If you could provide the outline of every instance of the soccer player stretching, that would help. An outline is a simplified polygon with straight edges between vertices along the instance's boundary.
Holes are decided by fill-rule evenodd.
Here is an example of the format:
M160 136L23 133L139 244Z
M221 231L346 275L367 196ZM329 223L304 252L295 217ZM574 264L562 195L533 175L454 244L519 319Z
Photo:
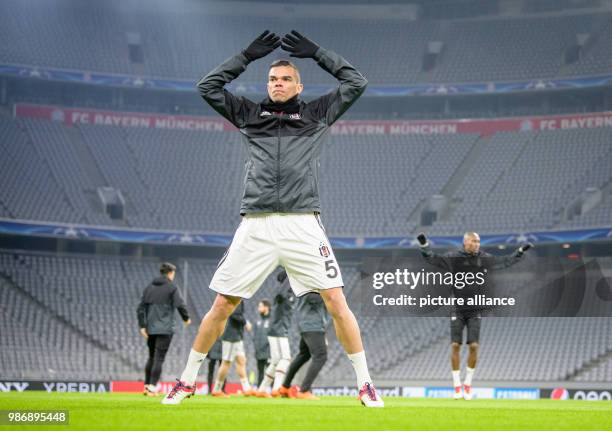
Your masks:
M454 399L464 398L466 400L472 400L472 381L478 357L480 328L481 324L481 311L457 306L451 316L451 361L454 390ZM527 250L533 246L531 243L522 244L513 254L507 256L497 257L480 250L480 236L475 232L466 232L463 239L463 248L440 255L435 254L430 248L426 236L422 233L417 236L423 257L431 264L440 268L454 272L470 270L477 271L506 268L518 262ZM463 394L460 376L460 351L463 340L464 328L467 328L467 343L469 347L469 353L467 361L466 376L463 385ZM454 287L454 296L461 296L461 291Z
M358 324L345 299L341 273L320 219L319 182L319 158L324 139L330 127L364 92L368 81L340 55L323 48L294 31L281 38L266 30L242 52L227 60L199 81L198 88L202 97L219 113L239 129L247 154L245 163L244 190L241 206L242 220L210 283L210 288L218 293L212 307L202 320L184 371L175 387L163 400L163 404L177 404L194 393L197 373L208 351L223 330L227 318L242 299L251 297L271 272L279 265L285 269L295 294L299 297L311 291L319 291L334 322L336 333L354 368L361 403L368 407L384 407L383 401L376 392L369 374ZM330 93L307 103L298 98L303 89L298 69L290 61L280 60L271 64L268 74L268 98L259 103L232 94L223 87L238 77L250 63L269 54L280 46L293 57L314 59L321 68L334 76L341 85Z

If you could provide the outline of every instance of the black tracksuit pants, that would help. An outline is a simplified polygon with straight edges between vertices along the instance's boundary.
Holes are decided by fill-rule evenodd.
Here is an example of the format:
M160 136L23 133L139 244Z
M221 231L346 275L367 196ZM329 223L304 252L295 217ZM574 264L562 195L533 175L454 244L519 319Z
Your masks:
M145 385L156 385L160 378L164 361L172 339L173 334L150 334L147 339L147 344L149 352L149 356L145 368Z
M283 386L287 388L291 386L291 382L298 371L308 360L313 358L300 388L302 392L310 391L312 384L324 365L327 359L327 346L325 340L325 332L303 332L300 339L299 352L289 366Z

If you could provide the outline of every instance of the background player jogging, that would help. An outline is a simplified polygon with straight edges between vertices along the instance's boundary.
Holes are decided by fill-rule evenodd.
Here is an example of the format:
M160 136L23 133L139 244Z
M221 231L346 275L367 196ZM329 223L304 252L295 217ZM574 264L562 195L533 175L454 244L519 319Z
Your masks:
M191 323L184 299L174 282L176 271L176 266L168 262L163 262L160 267L160 276L154 279L145 289L137 309L137 314L141 335L146 339L149 355L145 368L144 395L149 396L154 396L158 394L157 385L161 375L163 364L174 334L174 309L178 311L186 327Z
M220 262L209 286L218 294L209 312L204 316L183 373L175 386L162 402L166 404L177 404L195 392L195 383L199 368L210 348L222 332L228 317L241 300L250 298L259 288L268 275L280 265L286 270L293 290L298 297L312 291L319 291L333 320L337 336L354 367L361 404L370 407L384 407L383 401L377 394L369 374L358 324L346 301L342 288L344 284L338 264L319 217L320 207L318 184L319 159L324 139L330 127L365 91L367 81L354 67L338 54L320 47L294 30L282 38L266 30L243 51L231 57L199 81L198 88L201 95L215 110L239 129L247 153L245 162L244 191L240 210L243 217L230 246ZM231 93L223 87L244 72L250 63L267 55L281 46L284 51L297 58L310 58L339 81L339 87L328 94L307 103L298 98L303 89L298 69L290 61L278 60L270 66L267 79L268 98L258 103Z
M451 362L454 390L453 399L463 398L467 400L472 400L472 381L478 357L480 328L481 324L481 311L455 306L455 310L451 315ZM480 250L480 236L475 232L465 232L463 239L463 248L440 255L434 253L431 249L425 234L421 233L417 237L422 254L426 261L435 266L453 272L460 270L477 271L487 267L494 269L506 268L518 262L523 257L524 253L534 245L530 243L523 244L510 255L498 257ZM460 350L463 343L463 336L464 328L467 328L467 344L469 348L465 379L462 387L460 376ZM456 297L460 292L454 287L453 293Z
M270 314L271 304L268 299L262 299L258 304L258 311L259 317L253 325L253 341L255 353L255 358L257 366L257 380L256 385L257 389L263 380L265 370L268 365L270 358L270 349L268 339L268 332L270 325Z
M239 376L242 392L246 396L254 395L247 378L246 365L246 357L243 339L245 329L251 331L251 326L246 319L244 315L244 303L241 302L234 311L228 318L227 324L221 337L222 343L222 362L217 375L211 395L223 398L227 397L223 390L224 383L232 363L236 363L236 371Z
M264 377L258 389L257 396L267 398L272 396L276 397L280 396L279 390L285 378L291 359L289 339L289 331L293 315L295 298L288 280L286 271L282 270L276 278L280 285L274 299L274 306L272 312L270 327L268 331L268 342L270 349L270 363L266 369Z

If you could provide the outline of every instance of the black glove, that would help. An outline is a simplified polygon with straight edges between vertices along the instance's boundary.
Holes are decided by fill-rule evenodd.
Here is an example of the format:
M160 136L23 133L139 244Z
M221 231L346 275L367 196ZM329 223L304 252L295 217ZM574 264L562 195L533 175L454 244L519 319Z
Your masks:
M249 45L243 52L243 53L247 58L251 62L267 55L273 51L281 45L280 37L272 33L268 30L266 30Z
M522 244L519 248L519 252L522 253L526 252L526 251L535 246L530 242L529 242Z
M304 58L313 58L320 46L309 39L303 36L293 29L290 33L286 34L283 38L281 48L286 51L289 52L291 57Z
M418 243L419 241L420 246L425 246L427 243L427 239L424 233L420 233L417 237Z

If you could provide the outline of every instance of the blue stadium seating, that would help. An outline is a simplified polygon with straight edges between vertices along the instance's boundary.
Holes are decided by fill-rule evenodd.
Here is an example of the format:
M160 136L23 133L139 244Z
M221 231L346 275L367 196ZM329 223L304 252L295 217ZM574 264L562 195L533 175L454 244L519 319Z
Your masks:
M320 43L341 53L359 68L373 84L444 82L448 83L529 79L609 73L612 67L612 16L608 13L583 13L525 18L509 17L471 20L406 22L399 20L376 21L365 17L359 20L326 18L314 20L282 17L222 16L207 14L205 3L200 10L164 12L151 9L145 0L139 8L120 7L119 2L86 2L75 0L44 2L33 0L5 0L0 5L0 55L1 63L48 66L72 69L185 79L194 81L224 59L245 48L246 44L267 27L281 34L296 28ZM593 36L579 62L564 66L564 50L576 42L578 33L589 33ZM437 65L431 72L421 72L422 58L430 41L443 41L444 47ZM331 78L310 61L298 60L307 83L329 83ZM285 54L277 52L268 59L253 64L244 76L244 82L261 82L270 61ZM144 60L142 64L129 61L128 33L139 34Z
M324 224L332 236L408 236L420 229L420 207L433 195L446 192L451 203L451 213L425 229L436 234L459 234L469 227L484 233L521 231L565 227L589 227L609 224L609 200L589 212L568 222L563 216L565 210L588 187L604 188L612 179L612 132L607 128L537 132L502 132L486 138L471 134L451 135L383 135L361 136L331 135L321 159L321 191ZM207 232L231 233L239 223L239 208L242 185L243 150L238 133L148 129L90 125L66 126L60 123L37 119L2 120L0 124L1 145L13 158L2 159L6 169L0 170L3 186L0 190L0 207L5 217L30 220L71 222L98 225L116 225L101 209L95 193L98 186L111 186L121 191L126 199L125 226ZM463 164L470 164L469 175L461 174Z
M0 362L4 378L49 379L51 375L60 379L141 379L146 356L146 348L138 332L135 311L143 289L155 275L159 264L157 260L19 253L0 251ZM612 382L609 355L612 350L612 318L530 318L488 317L483 320L481 357L478 367L478 381L562 381L567 380ZM342 267L346 296L359 321L372 374L378 381L426 380L449 384L449 318L368 316L362 313L359 295L359 273L354 264L346 263ZM169 381L181 372L197 327L197 323L213 302L214 294L208 287L217 262L191 259L179 262L178 282L187 299L188 306L195 324L185 329L179 324L162 376ZM317 384L353 384L352 368L335 336L332 328L328 328L329 350L328 359ZM247 320L255 321L257 301L273 297L278 284L270 277L254 297L246 302ZM298 333L295 323L291 329L291 349L297 351ZM247 332L245 345L251 362L254 354L251 337ZM187 271L189 286L182 284ZM612 268L608 259L606 272Z

